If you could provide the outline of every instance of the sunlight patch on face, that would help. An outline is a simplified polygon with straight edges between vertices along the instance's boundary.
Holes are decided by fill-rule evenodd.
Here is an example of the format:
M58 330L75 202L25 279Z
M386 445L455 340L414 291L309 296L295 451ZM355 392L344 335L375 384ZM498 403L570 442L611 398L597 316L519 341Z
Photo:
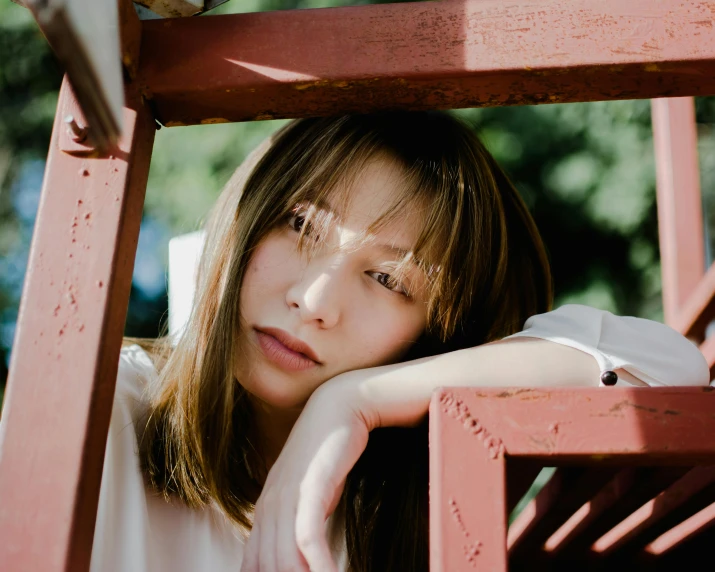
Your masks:
M409 196L406 190L409 186L403 170L394 161L384 158L376 158L369 162L350 185L309 202L300 203L293 210L293 217L299 217L302 226L299 247L311 256L328 248L331 252L356 253L365 251L377 262L381 272L390 273L390 283L409 284L409 293L424 296L430 274L433 270L419 260L414 251L424 217L424 206L419 197ZM290 224L294 224L297 218L290 218Z

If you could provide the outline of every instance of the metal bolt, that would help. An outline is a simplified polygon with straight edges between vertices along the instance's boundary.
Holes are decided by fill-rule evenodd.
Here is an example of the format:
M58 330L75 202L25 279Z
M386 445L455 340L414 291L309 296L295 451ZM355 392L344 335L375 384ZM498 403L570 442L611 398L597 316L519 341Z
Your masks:
M68 129L68 132L75 142L79 143L84 141L87 137L88 131L88 127L80 127L75 119L72 115L68 115L64 117L64 121Z

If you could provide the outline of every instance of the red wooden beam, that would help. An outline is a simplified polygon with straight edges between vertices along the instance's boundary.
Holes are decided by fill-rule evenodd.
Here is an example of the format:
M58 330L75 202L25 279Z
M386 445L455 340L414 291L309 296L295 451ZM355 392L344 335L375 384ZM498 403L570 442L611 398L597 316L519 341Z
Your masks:
M503 443L486 429L473 417L460 397L446 391L436 393L431 403L430 412L430 572L471 572L476 569L507 572L506 538L507 530L505 464Z
M0 559L2 570L27 570L49 572L88 570L103 461L142 209L155 128L154 121L135 93L127 92L124 112L125 134L111 156L100 157L89 146L72 142L63 120L68 112L79 118L78 107L66 79L61 89L18 322L3 413L3 453L0 459Z
M362 112L398 107L415 109L468 107L715 94L715 0L660 0L656 2L625 2L621 0L514 0L467 0L260 13L143 22L143 48L139 74L145 95L153 100L159 121L167 125L175 125Z
M649 388L643 387L615 388L594 388L511 389L507 390L462 388L444 391L461 399L468 410L478 412L472 414L505 448L509 456L539 459L546 467L551 462L603 463L607 461L641 465L677 464L686 465L701 462L715 463L715 417L711 414L715 409L715 388L706 387L668 388Z
M693 334L693 326L696 322L691 311L684 319L679 316L684 306L698 286L704 272L704 237L694 102L692 98L655 99L652 103L652 117L656 157L658 218L663 284L663 299L665 322L686 334ZM704 298L701 294L695 302L701 304ZM697 332L696 337L703 337L704 325L701 332Z

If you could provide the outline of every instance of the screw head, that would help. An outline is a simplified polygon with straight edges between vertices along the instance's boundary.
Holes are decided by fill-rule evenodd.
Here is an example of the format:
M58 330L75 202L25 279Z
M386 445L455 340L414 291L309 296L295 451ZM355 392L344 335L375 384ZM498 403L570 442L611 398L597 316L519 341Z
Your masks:
M87 137L88 127L80 127L75 118L71 115L67 115L64 119L64 123L66 124L68 132L74 141L79 143L84 141Z
M618 376L615 372L611 371L606 371L602 373L600 378L602 383L607 386L612 386L616 384L618 380Z

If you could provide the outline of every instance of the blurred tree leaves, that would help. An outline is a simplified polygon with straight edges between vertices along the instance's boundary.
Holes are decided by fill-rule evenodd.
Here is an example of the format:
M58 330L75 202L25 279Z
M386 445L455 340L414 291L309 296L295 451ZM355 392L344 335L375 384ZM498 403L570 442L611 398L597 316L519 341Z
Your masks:
M599 103L463 110L455 112L475 125L487 146L511 176L533 212L548 247L553 266L558 303L581 302L617 312L662 319L654 182L654 164L649 101L620 101ZM19 296L17 280L10 280L10 265L22 272L29 240L26 220L19 213L23 190L36 179L22 176L29 169L40 170L46 154L61 74L51 53L26 10L12 3L0 2L0 353L0 387L5 376L4 368ZM137 261L147 248L160 254L155 264L164 264L168 237L195 229L235 168L258 142L278 128L282 121L162 129L157 133L144 216L165 230L146 234ZM166 292L142 288L142 280L135 280L127 323L128 335L155 335L166 310ZM715 106L710 98L698 100L698 118L701 123L701 158L707 215L715 229L715 140L711 127L715 118ZM361 4L370 2L350 0L232 0L209 14Z
M7 361L19 297L29 239L29 233L18 209L12 191L22 172L23 166L35 161L41 170L47 149L62 73L28 11L12 2L1 2L0 7L0 392L7 374Z

